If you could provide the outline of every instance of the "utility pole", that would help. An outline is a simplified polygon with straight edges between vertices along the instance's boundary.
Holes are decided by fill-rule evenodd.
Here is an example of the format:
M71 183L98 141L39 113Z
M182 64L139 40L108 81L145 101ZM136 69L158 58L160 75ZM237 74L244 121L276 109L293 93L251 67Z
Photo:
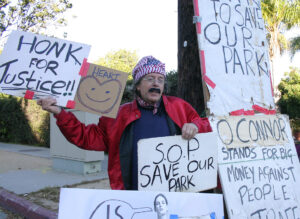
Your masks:
M177 92L178 96L190 103L197 111L201 115L206 115L202 113L205 111L205 105L202 84L202 79L200 67L199 54L197 38L196 28L193 22L194 11L193 4L193 0L178 0L178 85Z

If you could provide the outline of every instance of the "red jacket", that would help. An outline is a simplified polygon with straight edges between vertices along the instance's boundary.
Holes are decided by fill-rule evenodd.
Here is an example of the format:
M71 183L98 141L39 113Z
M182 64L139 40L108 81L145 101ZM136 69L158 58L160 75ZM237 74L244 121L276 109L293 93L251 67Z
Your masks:
M119 152L119 146L122 135L127 126L134 121L140 118L141 114L138 108L136 101L134 100L133 102L124 104L120 108L116 119L104 117L101 117L98 124L92 124L87 126L79 121L72 113L62 110L60 114L56 115L57 120L57 124L64 136L72 143L83 149L89 150L104 151L108 152L108 172L110 183L112 189L125 189L122 177ZM173 122L180 128L186 123L190 123L192 122L198 126L199 133L208 132L212 131L209 122L207 118L200 118L196 111L192 107L189 103L177 97L163 96L163 100L166 112Z

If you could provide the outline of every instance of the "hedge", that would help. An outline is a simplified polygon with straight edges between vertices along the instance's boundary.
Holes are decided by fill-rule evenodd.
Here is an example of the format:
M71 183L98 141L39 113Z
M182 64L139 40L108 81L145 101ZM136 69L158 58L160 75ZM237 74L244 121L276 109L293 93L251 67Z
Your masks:
M50 124L50 118L49 113L44 111L37 105L35 101L3 94L0 93L0 142L35 145L39 146L50 147Z

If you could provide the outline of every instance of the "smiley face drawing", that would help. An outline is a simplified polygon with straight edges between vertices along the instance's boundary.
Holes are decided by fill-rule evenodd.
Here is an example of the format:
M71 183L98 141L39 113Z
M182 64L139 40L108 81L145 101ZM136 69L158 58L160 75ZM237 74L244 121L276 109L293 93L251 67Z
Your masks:
M120 96L122 87L121 82L115 79L105 81L101 83L96 77L92 76L87 76L80 81L77 92L78 101L85 107L90 110L96 112L104 114L111 112L114 107L118 101Z

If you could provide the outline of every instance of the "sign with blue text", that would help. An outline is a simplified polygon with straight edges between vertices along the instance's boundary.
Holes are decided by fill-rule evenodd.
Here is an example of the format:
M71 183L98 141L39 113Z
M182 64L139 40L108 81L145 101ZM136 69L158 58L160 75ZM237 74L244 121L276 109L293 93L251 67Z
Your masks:
M269 218L288 219L295 219L300 218L300 168L299 161L292 136L288 118L283 115L256 115L255 117L243 116L215 117L211 118L211 122L213 129L218 135L218 158L219 172L222 188L226 203L228 215L230 219L265 219Z
M6 43L3 51L0 57L0 86L3 93L30 99L38 99L51 96L57 99L57 105L64 106L72 105L81 76L79 73L83 60L89 55L90 46L73 42L31 33L19 31L13 31L10 35Z
M185 140L180 136L175 136L143 139L138 142L138 190L180 192L197 192L215 188L217 184L217 149L216 134L211 132L198 134L191 140Z
M238 111L242 116L244 112L254 114L254 111L271 110L275 109L272 84L271 67L269 62L268 45L264 23L262 16L260 1L256 0L227 1L227 0L212 1L200 0L194 0L195 14L194 20L196 24L201 67L202 74L209 91L209 98L207 105L212 115L217 116L225 116Z
M60 194L59 210L58 219L70 219L68 218L78 219L86 218L93 219L149 219L159 218L182 219L221 219L224 217L223 208L223 198L221 194L182 193L164 193L152 192L130 191L105 190L85 189L80 189L62 188Z

